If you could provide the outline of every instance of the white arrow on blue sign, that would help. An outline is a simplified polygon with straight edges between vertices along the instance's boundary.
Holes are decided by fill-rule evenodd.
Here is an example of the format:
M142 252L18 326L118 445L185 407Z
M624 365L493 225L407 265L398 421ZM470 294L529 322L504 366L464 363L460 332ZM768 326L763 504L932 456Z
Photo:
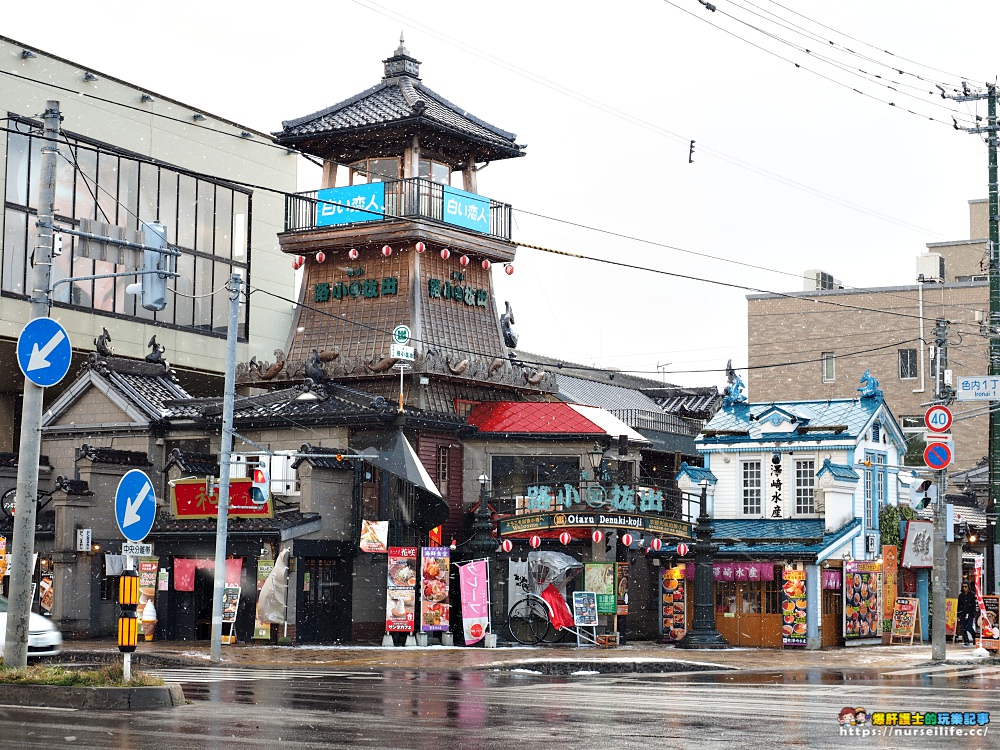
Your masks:
M115 498L115 513L118 526L124 537L131 542L141 542L151 530L156 515L156 500L151 481L142 470L133 469L126 473L119 482Z
M72 354L72 349L68 334L61 324L50 318L36 318L27 323L18 338L16 351L19 367L28 380L41 387L52 386L62 380L69 370Z

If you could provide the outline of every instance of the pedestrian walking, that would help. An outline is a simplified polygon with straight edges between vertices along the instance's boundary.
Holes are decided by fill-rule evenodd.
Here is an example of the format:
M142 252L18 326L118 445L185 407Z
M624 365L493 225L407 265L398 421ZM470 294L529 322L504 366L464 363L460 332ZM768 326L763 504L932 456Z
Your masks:
M963 647L969 647L970 643L970 634L973 643L976 639L975 621L978 610L976 598L967 582L963 582L961 586L961 592L958 598L958 620L959 630L963 639Z

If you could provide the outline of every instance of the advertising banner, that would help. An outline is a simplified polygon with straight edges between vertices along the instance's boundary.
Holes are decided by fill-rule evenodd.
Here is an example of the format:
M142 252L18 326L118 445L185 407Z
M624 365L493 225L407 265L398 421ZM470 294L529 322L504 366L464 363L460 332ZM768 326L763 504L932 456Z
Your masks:
M957 622L957 598L946 598L945 603L945 629L946 635L954 636L956 634Z
M421 632L447 631L450 627L449 582L450 564L450 549L446 547L423 547L421 551Z
M898 547L894 545L883 545L883 590L882 615L883 623L882 628L883 632L890 629L891 625L890 621L894 608L898 583L898 570L899 564Z
M158 568L158 558L154 557L150 558L141 558L138 563L138 567L140 595L147 599L151 599L155 597Z
M268 576L274 568L274 560L260 559L257 562L257 597L259 602L261 590ZM255 616L255 621L252 639L257 640L269 640L271 633L271 623L261 623Z
M907 521L902 560L902 568L933 568L932 540L933 532L933 521L912 520Z
M977 555L974 566L974 585L979 611L978 624L982 647L989 650L1000 651L1000 597L994 596L984 596L982 592L983 564L983 557Z
M388 543L387 545L389 521L378 521L362 520L359 546L362 552L375 553L388 553Z
M480 641L487 632L490 622L489 577L487 560L476 560L466 564L458 566L462 615L465 643L469 646Z
M508 566L508 587L507 585L508 599L506 609L508 612L515 603L529 593L533 593L529 577L527 560L522 560L510 559Z
M844 594L844 637L848 640L854 640L881 637L881 628L882 610L880 605L881 575L881 564L874 561L845 561Z
M661 569L661 635L665 641L677 641L684 637L686 630L686 588L685 567L691 568L695 566L682 564L674 567Z
M206 493L206 484L205 479L181 479L170 482L171 506L174 519L195 519L218 518L218 491L217 486L210 494ZM252 483L251 478L232 478L230 486L228 518L246 517L273 518L273 498L269 498L265 504L255 505L250 498Z
M386 632L413 633L415 624L415 605L417 574L417 547L389 547L388 558L386 620Z
M445 185L443 189L444 210L442 219L447 223L488 234L490 230L490 199L480 195Z
M617 592L616 599L617 616L628 616L628 591L629 569L629 563L625 562L618 562L616 565L616 588Z
M317 192L316 221L317 227L383 220L385 211L385 185L380 181L365 184L322 189Z
M807 606L806 589L807 583L806 572L789 568L783 568L782 577L782 646L787 647L805 647L807 639Z
M597 615L614 615L617 611L617 595L615 581L615 562L593 562L584 564L584 589L596 593Z

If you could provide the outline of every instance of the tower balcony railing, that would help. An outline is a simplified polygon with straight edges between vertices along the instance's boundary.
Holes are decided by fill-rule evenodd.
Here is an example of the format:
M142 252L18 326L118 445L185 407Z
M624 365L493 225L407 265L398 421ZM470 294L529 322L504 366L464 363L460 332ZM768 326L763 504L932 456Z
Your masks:
M306 192L287 195L285 201L285 232L297 232L332 226L340 227L360 223L421 219L439 223L505 240L511 239L512 209L510 205L434 182L426 178L408 178L365 185ZM333 220L325 219L325 215L337 214Z

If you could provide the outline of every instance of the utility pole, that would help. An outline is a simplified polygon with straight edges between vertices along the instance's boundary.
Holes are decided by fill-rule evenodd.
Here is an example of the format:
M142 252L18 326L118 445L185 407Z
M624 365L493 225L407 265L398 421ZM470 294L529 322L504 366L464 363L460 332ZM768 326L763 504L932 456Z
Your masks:
M987 100L987 125L961 129L955 122L955 128L973 134L985 134L988 150L989 231L988 264L990 290L988 323L986 327L989 338L989 351L988 374L992 376L1000 375L1000 198L998 194L997 121L996 103L997 97L997 85L988 83L985 92L972 92L963 81L963 94L948 96L942 88L942 98L963 102ZM995 593L996 570L995 565L996 526L989 521L995 518L998 497L1000 493L1000 416L997 412L998 405L991 402L989 413L988 465L989 471L989 483L988 487L985 566L986 572L985 593Z
M27 664L30 608L32 597L33 556L34 552L42 413L44 389L26 377L24 384L21 431L19 448L9 592L9 601L3 657L5 666L23 669ZM48 100L43 117L45 142L42 148L37 226L37 241L31 259L33 268L29 316L31 320L48 317L50 305L50 287L53 241L53 222L57 156L61 117L58 101Z
M943 662L946 658L946 630L945 626L946 612L947 553L946 536L946 503L947 469L942 469L937 472L937 496L934 512L934 520L932 550L933 563L931 585L932 608L931 625L932 660ZM948 322L942 318L937 318L935 327L936 361L935 403L942 404L948 400L948 390L944 384L944 371L947 361L947 330Z

